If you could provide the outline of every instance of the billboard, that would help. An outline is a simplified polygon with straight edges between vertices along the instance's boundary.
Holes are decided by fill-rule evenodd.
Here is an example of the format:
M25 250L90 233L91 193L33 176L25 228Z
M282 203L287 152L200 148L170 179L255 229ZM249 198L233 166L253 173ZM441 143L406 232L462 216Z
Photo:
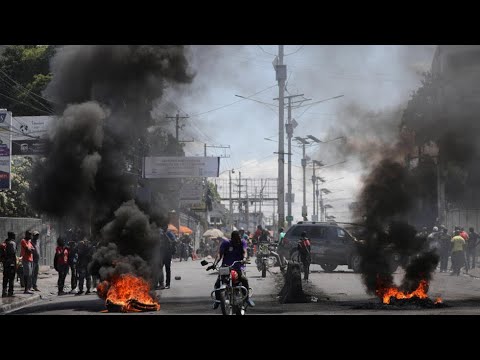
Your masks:
M11 133L12 113L4 109L0 109L0 190L9 189L11 188Z
M198 177L218 177L219 173L220 157L164 157L158 156L156 157L145 157L143 173L144 178L175 178Z
M180 194L180 201L183 203L196 203L200 202L203 198L204 192L204 187L203 182L199 181L197 182L185 183L182 187Z
M47 136L49 127L53 119L51 116L26 116L22 117L12 117L12 155L41 155L45 153L45 144L44 140Z

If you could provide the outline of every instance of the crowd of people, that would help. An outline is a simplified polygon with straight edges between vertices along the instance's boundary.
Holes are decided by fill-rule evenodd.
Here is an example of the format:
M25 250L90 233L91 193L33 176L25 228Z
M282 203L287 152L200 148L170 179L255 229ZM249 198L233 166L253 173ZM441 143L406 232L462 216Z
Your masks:
M449 258L451 261L451 275L460 275L460 270L464 267L466 272L476 267L477 247L480 242L479 234L475 232L474 228L470 227L468 233L463 227L455 226L453 232L449 233L447 228L442 225L439 227L435 226L429 234L427 228L423 228L421 232L417 236L422 237L426 237L429 249L436 251L440 258L439 269L440 272L449 272L448 266Z
M33 291L40 291L37 284L39 269L40 250L39 237L40 233L36 231L27 230L24 236L20 242L20 256L17 258L17 249L16 234L13 232L7 232L7 238L0 246L0 260L3 265L3 276L2 297L9 297L14 296L14 285L16 277L20 280L21 285L24 289L24 294L33 294Z

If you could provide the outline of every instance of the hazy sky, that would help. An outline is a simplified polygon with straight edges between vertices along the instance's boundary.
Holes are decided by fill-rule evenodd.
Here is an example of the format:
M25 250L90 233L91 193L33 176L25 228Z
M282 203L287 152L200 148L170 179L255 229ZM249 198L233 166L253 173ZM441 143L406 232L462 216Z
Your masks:
M168 91L155 113L160 118L167 113L174 116L177 108L182 116L189 115L179 138L188 139L194 138L195 142L186 144L186 156L202 156L204 143L211 145L230 145L229 158L221 159L221 172L230 169L240 170L243 178L277 178L278 155L274 154L278 147L278 102L272 99L278 97L278 88L272 63L278 51L278 45L250 45L200 46L189 47L191 67L197 74L192 84ZM303 94L312 101L305 104L340 95L345 96L330 101L293 110L292 116L298 123L293 136L313 135L323 140L333 137L348 129L348 135L359 140L377 138L387 142L392 140L398 119L389 115L405 105L412 92L419 86L422 72L430 69L435 46L429 45L334 46L286 45L284 62L287 66L288 79L286 95ZM346 156L338 152L338 144L331 143L307 147L307 154L313 159L322 160L326 165L346 160L344 164L328 167L316 173L328 180L344 178L322 185L333 191L325 202L335 207L328 211L340 221L350 221L348 204L353 201L361 186L361 175L368 170L362 162L358 161L359 156ZM296 197L293 206L294 221L301 220L302 191L301 147L293 147L292 163L293 191ZM312 195L311 170L307 169L307 201L309 220L312 213ZM222 155L224 151L208 148L208 156ZM272 106L249 100L243 100L235 95L249 96L259 93L251 98ZM285 191L287 191L287 163L285 163ZM265 212L271 214L272 206L268 206ZM228 170L220 177L228 178Z

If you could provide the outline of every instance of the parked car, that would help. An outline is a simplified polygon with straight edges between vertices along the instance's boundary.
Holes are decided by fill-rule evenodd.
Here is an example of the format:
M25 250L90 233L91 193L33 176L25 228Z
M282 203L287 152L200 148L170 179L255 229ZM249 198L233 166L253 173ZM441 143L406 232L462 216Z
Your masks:
M307 222L301 221L289 228L278 248L278 252L284 259L289 260L299 261L299 254L297 248L297 244L302 232L305 231L311 242L311 263L320 265L327 272L332 272L340 265L346 265L355 272L360 272L361 258L358 252L359 247L362 246L362 241L354 236L345 228L336 223L320 222ZM394 272L398 268L400 256L393 252L389 255L390 257L391 271Z

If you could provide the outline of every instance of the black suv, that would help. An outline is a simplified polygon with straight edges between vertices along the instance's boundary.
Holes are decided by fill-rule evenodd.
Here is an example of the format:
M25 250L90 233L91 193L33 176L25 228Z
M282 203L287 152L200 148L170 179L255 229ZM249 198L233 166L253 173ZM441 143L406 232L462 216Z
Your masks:
M277 249L279 255L287 259L299 261L299 254L297 250L297 244L303 231L305 231L311 243L311 263L320 265L326 272L332 272L340 265L346 265L355 272L360 272L361 257L358 255L357 250L361 243L344 228L336 223L318 222L299 222L289 228ZM398 255L393 255L392 262L392 273L398 266Z

